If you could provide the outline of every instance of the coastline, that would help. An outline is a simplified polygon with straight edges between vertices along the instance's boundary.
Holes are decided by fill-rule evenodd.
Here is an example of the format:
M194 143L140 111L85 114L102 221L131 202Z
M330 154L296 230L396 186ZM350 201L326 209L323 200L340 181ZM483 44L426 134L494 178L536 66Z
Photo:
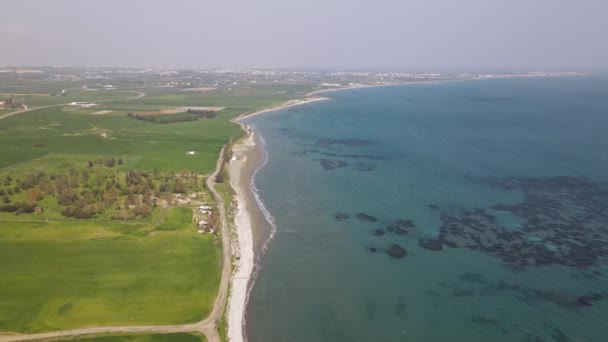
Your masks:
M271 218L264 213L265 209L256 194L254 185L255 173L265 165L267 156L263 146L263 140L261 136L257 136L249 126L239 121L243 119L300 105L328 100L332 98L315 96L317 94L336 91L402 85L404 84L380 84L376 85L366 85L348 86L330 89L318 89L306 94L306 98L290 100L276 106L249 113L244 113L230 120L239 125L245 135L235 143L227 146L232 151L232 159L226 165L230 181L230 185L234 191L233 204L236 204L233 226L230 232L230 242L233 258L232 262L233 270L230 276L229 292L225 315L228 321L227 339L232 342L243 342L247 340L245 330L246 322L245 317L248 300L259 268L257 264L260 252L264 251L273 235ZM412 82L407 84L417 84L426 82Z
M290 100L282 104L250 113L245 113L231 120L240 126L246 135L231 146L232 158L227 164L227 170L229 174L230 185L234 190L233 204L236 204L231 241L233 271L230 278L229 293L226 316L228 320L228 339L232 342L241 342L246 341L245 327L246 323L245 318L246 308L252 286L259 267L256 263L259 257L258 252L264 250L267 242L273 235L271 218L265 215L263 205L258 198L253 184L256 172L264 166L267 156L261 142L262 138L257 136L249 126L239 122L243 119L287 108L320 101L330 100L331 98L313 96L318 93L343 90L387 86L392 86L397 84L381 84L383 85L353 86L331 89L320 89L306 94L307 98Z
M251 167L256 164L254 159L256 146L254 134L241 126L247 132L247 136L238 143L232 147L232 157L227 167L229 173L230 183L235 192L233 201L236 205L237 209L234 215L234 230L236 234L236 241L233 240L232 247L235 257L233 261L234 271L231 278L230 293L228 304L228 336L230 341L244 341L244 316L247 299L249 281L254 267L253 233L254 228L253 223L255 208L250 198L249 189L246 185L252 174Z
M329 100L331 98L321 97L308 97L304 99L298 99L290 100L280 105L257 111L250 113L245 113L233 119L232 121L238 124L240 124L238 121L242 119L247 118L261 114L274 111L296 106L319 101ZM311 96L316 92L312 92L307 94L307 96ZM245 129L241 126L245 131Z
M245 113L231 120L240 126L245 134L243 138L231 146L232 158L227 164L227 169L229 174L230 184L235 193L233 201L236 205L234 216L233 238L236 233L236 239L231 238L231 247L234 257L233 262L234 270L230 278L230 295L229 295L226 315L228 320L228 339L232 342L242 342L247 340L244 332L246 307L250 291L257 272L257 251L262 251L265 244L272 232L270 218L265 215L261 204L255 193L253 182L256 172L265 165L267 155L258 136L249 127L239 121L242 119L274 111L301 105L331 99L324 97L308 97L304 99L290 100L280 105L250 113Z

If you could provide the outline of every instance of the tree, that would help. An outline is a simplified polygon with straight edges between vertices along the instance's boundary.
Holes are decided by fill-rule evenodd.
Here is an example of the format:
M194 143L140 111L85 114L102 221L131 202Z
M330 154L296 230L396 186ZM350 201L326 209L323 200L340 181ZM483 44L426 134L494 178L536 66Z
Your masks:
M35 206L40 199L42 199L43 195L42 191L40 189L36 188L32 188L32 189L27 190L25 198L26 203L31 206Z
M105 166L109 167L113 167L115 165L116 161L116 159L114 158L110 158L112 159L108 159L104 161Z

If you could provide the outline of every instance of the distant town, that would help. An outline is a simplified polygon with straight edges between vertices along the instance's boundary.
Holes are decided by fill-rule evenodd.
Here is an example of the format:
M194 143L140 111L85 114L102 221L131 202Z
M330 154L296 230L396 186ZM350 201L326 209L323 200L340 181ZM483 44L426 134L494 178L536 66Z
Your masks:
M233 90L243 85L268 84L314 84L322 89L417 82L484 79L502 77L540 77L583 75L575 72L509 72L490 73L468 72L389 72L355 71L278 70L262 69L181 69L159 68L119 68L115 67L85 68L63 67L37 67L21 68L0 66L0 81L5 86L26 82L54 81L67 87L46 95L57 96L65 95L68 88L78 84L78 88L90 90L112 90L120 88L161 87L180 88L184 91L207 91L219 88Z

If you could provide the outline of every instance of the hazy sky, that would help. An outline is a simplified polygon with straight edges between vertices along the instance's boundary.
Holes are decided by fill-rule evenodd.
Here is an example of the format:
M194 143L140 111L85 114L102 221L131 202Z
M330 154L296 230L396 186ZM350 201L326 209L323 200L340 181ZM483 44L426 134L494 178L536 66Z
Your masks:
M252 67L371 69L427 70L464 69L515 69L608 70L608 0L298 0L119 0L15 0L2 2L0 26L0 64L8 65L139 66L224 67Z

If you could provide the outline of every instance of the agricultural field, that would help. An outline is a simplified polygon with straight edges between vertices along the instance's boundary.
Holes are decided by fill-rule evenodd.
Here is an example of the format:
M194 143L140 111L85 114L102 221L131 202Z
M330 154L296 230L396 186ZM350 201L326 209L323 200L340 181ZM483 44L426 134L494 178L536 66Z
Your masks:
M66 96L41 95L77 85L69 82L55 85L36 82L27 85L14 84L4 85L4 90L26 94L13 97L31 108L49 106L0 119L0 275L0 332L30 333L88 327L192 323L206 317L212 308L220 281L222 263L221 236L214 234L198 234L191 207L200 203L211 204L211 198L204 186L204 178L214 170L222 146L242 135L240 128L229 120L239 115L272 106L303 95L309 88L295 85L286 91L278 91L279 86L245 86L232 89L222 88L205 92L182 91L178 89L125 87L109 91L68 90ZM224 107L213 116L204 116L191 121L170 123L148 122L131 117L127 113L164 110L183 106ZM102 336L79 340L88 341L201 341L201 336L185 334L156 335ZM61 104L77 101L98 103L93 108L83 108ZM143 92L147 96L136 98L135 92Z
M197 234L192 224L192 209L187 207L171 208L159 224L123 224L116 222L24 222L4 221L0 230L0 268L2 275L0 286L0 331L35 332L108 325L175 324L198 321L206 316L212 308L219 284L221 263L221 242L219 236L208 234Z
M106 335L100 336L84 337L69 339L53 340L56 342L79 341L80 342L150 342L202 342L206 341L205 337L197 334L181 333L172 333L170 334L166 334L142 335L138 334L122 335Z

